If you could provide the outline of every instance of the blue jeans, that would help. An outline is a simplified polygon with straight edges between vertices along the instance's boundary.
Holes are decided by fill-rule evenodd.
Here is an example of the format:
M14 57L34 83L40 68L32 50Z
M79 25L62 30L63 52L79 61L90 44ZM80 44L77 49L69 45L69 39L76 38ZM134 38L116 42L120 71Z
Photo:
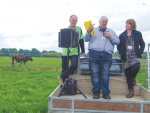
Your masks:
M94 88L92 89L93 93L97 91L100 93L101 91L100 89L104 90L103 91L102 93L103 95L107 93L110 93L109 86L109 75L110 69L112 62L112 55L108 53L100 51L89 50L89 67L91 72L91 76L92 84Z

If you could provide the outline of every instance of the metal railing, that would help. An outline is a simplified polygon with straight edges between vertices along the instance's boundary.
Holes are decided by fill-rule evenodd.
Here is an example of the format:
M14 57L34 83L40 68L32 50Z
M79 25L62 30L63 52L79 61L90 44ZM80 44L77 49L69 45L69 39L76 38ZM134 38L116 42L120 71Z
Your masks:
M144 89L146 84L148 81L148 90L150 90L150 51L149 53L150 42L148 45L147 58L145 71L145 75L144 84ZM147 77L147 71L148 73L148 80Z

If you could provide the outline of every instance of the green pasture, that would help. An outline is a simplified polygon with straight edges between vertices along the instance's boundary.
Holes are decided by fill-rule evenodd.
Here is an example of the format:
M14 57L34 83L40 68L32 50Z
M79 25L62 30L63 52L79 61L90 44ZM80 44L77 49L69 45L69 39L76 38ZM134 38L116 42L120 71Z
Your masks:
M29 61L26 63L27 67L54 67L47 70L45 68L41 69L36 69L30 68L32 69L24 68L12 68L14 69L8 68L0 68L0 113L47 113L48 111L48 97L54 90L59 84L58 79L57 81L56 77L61 74L61 58L37 58L33 57L33 62ZM4 57L0 57L0 67L11 67L11 58ZM144 85L145 68L141 68L137 76L138 83L140 83L143 87ZM144 60L140 63L144 65ZM19 67L19 63L15 65L17 66L15 67ZM148 88L148 86L146 83L146 88ZM23 63L21 67L24 67Z
M26 63L26 67L61 67L61 62L62 64L61 58L45 58L33 57L33 59L32 57L33 61L27 61ZM12 67L12 58L10 57L0 57L0 67ZM15 63L15 65L14 63L15 67L19 67L20 63ZM25 67L24 63L22 63L21 67Z
M33 61L28 61L26 62L26 67L61 67L61 62L62 64L61 58L50 58L44 57L46 58L36 57L32 57ZM0 67L12 67L12 58L10 57L0 57ZM146 66L146 59L141 59L141 66ZM19 67L20 63L15 63L15 67ZM22 63L21 67L25 67L25 65Z
M45 70L27 69L29 70L21 69L4 69L4 68L0 70L0 113L47 113L48 111L48 97L52 92L59 84L58 80L56 80L56 77L61 74L61 70L56 69L58 68L51 70Z
M148 60L144 59L140 59L141 65L142 66L146 66L146 61Z
M138 84L141 84L144 88L144 84L145 72L145 68L141 68L138 73L136 77L138 82ZM148 89L148 83L146 83L145 88ZM148 79L148 74L146 74L146 79Z

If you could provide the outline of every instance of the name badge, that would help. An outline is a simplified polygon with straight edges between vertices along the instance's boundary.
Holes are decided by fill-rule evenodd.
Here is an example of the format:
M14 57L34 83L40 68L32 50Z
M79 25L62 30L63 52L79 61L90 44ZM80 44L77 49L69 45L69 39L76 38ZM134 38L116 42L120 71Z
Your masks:
M104 37L100 38L103 39L107 39Z
M127 49L132 50L132 46L128 46Z

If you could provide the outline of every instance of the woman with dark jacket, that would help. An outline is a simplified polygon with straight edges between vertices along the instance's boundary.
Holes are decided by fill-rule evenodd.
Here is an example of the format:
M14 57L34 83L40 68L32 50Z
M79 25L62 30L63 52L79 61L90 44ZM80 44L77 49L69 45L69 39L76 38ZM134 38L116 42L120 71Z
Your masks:
M128 84L129 94L125 96L127 97L125 98L130 98L134 96L134 91L133 86L137 85L136 84L136 76L139 71L140 67L140 58L142 58L141 56L143 53L145 47L145 43L142 37L142 36L141 32L137 31L136 28L136 22L132 19L128 19L126 22L126 30L122 33L121 33L119 37L120 39L120 43L117 47L118 51L121 56L121 60L123 61L123 64L125 71L127 83Z

